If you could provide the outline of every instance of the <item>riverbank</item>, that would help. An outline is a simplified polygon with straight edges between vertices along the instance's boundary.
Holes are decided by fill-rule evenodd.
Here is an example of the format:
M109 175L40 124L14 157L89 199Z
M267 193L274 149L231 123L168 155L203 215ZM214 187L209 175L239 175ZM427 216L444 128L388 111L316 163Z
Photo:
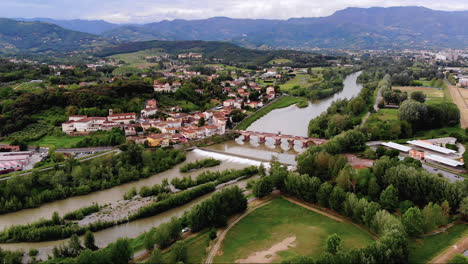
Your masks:
M283 108L290 106L294 104L300 104L303 108L304 102L308 102L306 98L287 96L282 96L273 102L255 112L247 117L236 126L235 129L241 130L245 130L253 123L273 110Z

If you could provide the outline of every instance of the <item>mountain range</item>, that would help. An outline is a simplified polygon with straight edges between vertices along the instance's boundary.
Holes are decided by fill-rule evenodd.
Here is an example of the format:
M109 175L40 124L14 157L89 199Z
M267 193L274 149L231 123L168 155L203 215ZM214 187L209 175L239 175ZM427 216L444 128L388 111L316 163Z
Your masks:
M185 20L179 19L139 25L118 25L99 20L56 20L43 18L35 19L17 19L17 21L40 21L31 23L40 23L51 26L55 25L63 28L52 28L43 34L30 32L37 37L53 40L53 31L73 30L92 35L80 35L69 33L69 35L79 36L80 41L92 41L129 42L155 40L187 40L228 41L247 47L255 48L264 47L306 49L315 47L336 49L341 48L361 49L414 48L468 48L468 11L441 11L420 7L392 7L388 8L374 7L372 8L349 8L335 12L332 16L312 18L294 18L286 20L251 19L236 19L221 17L197 20ZM0 24L0 43L14 41L5 37L4 31L9 30Z

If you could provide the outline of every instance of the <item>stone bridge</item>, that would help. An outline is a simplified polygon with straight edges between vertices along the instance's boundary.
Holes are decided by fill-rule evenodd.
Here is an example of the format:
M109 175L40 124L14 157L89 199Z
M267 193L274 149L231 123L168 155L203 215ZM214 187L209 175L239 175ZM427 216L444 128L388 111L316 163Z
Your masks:
M283 141L288 143L291 148L296 142L300 142L304 148L311 146L324 144L330 140L315 138L302 137L302 136L285 135L280 133L275 134L275 133L258 132L252 131L236 130L232 132L234 132L243 136L243 141L250 141L252 137L258 138L259 143L265 143L267 138L270 138L274 140L275 145L281 145Z

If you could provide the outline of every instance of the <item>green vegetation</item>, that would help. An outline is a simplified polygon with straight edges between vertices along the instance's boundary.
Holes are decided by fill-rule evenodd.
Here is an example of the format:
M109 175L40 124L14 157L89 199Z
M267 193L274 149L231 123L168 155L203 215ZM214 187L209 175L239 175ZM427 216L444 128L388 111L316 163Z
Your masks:
M141 145L129 144L121 147L122 152L117 155L112 155L100 157L87 162L80 163L73 159L69 159L62 167L57 166L50 170L44 171L35 171L31 174L21 176L13 177L7 180L0 187L0 193L4 194L3 199L0 200L0 213L4 213L16 211L26 208L37 207L44 203L62 199L73 196L82 195L92 192L110 188L128 182L151 176L152 174L164 171L185 160L185 152L178 150L168 150L158 149L152 152L144 150Z
M175 178L171 180L171 183L175 188L183 190L188 188L209 182L213 182L217 185L237 179L242 178L247 178L252 176L258 173L258 168L254 166L250 166L243 169L235 170L236 169L230 170L225 170L221 172L219 171L206 171L198 175L194 181L191 177L192 176L180 178Z
M292 61L290 59L278 58L279 59L274 59L269 61L268 64L274 65L283 64L291 63Z
M330 234L337 233L343 240L343 250L348 250L352 248L361 248L367 246L372 240L372 236L367 232L349 223L337 221L328 217L294 204L281 198L272 200L269 204L257 209L244 218L230 230L223 242L221 250L223 254L215 257L215 262L226 263L233 263L237 260L244 259L257 252L265 250L289 237L295 237L294 244L289 249L276 253L280 256L272 261L276 262L300 255L317 256L325 251L325 241ZM275 251L270 254L274 255Z
M466 224L457 224L446 231L438 234L422 238L414 239L410 240L409 245L409 263L426 263L436 256L441 252L447 248L452 246L458 240L468 234L468 228Z
M98 212L101 208L102 207L97 204L93 204L93 205L86 207L81 208L77 210L70 212L64 215L63 219L66 220L80 220L89 215L93 213Z
M305 98L301 98L288 96L284 96L271 103L257 111L246 118L235 127L236 129L243 130L247 129L254 122L270 112L271 111L276 109L288 107L289 106L300 102L307 101Z
M221 164L221 162L222 161L211 158L205 158L207 159L200 160L194 161L196 162L187 163L180 167L180 172L187 172L197 170L203 168L213 167Z
M59 136L45 136L38 140L29 142L28 145L35 146L49 147L62 148L72 148L74 147L87 137L83 136L75 136L61 135Z

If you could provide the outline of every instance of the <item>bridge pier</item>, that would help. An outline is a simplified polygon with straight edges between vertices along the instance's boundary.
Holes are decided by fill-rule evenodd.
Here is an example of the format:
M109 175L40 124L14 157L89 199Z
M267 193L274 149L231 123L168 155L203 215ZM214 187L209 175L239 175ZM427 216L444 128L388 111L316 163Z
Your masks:
M259 135L258 137L259 143L265 143L266 141L266 136L263 136Z
M250 141L250 135L246 134L243 134L243 141Z
M281 145L282 141L282 139L280 138L275 138L275 145Z

